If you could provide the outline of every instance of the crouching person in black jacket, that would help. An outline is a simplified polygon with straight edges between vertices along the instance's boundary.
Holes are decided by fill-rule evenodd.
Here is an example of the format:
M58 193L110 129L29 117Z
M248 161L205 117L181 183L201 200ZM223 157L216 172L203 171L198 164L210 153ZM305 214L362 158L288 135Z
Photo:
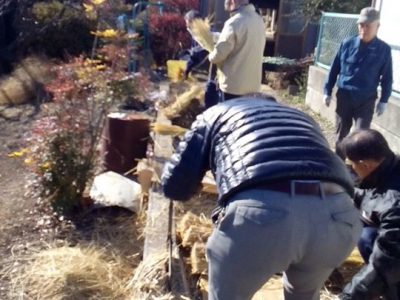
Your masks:
M400 158L391 151L386 140L377 130L361 130L353 133L343 141L342 147L354 170L360 178L361 182L355 193L355 202L361 213L361 218L364 224L362 235L358 245L361 254L366 264L354 277L351 283L345 287L341 299L363 300L376 299L381 296L388 300L395 300L400 299L400 191Z
M358 212L352 201L353 189L352 180L342 160L331 151L317 124L305 113L277 103L270 97L264 98L244 97L221 103L212 107L200 115L165 168L162 178L163 191L167 197L182 201L187 200L198 191L205 172L210 168L215 178L219 194L218 204L222 209L216 226L207 243L207 255L209 266L209 300L242 300L251 299L254 293L275 273L284 271L284 292L286 300L318 300L320 288L334 268L341 264L357 243L361 230L361 223L358 218Z

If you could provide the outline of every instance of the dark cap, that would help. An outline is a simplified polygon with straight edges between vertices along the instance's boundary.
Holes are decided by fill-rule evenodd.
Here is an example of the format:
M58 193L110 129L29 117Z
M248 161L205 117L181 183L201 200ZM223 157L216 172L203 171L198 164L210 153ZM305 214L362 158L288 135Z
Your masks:
M366 7L361 10L359 17L357 21L358 25L360 23L371 23L380 19L380 12L374 8L372 7Z

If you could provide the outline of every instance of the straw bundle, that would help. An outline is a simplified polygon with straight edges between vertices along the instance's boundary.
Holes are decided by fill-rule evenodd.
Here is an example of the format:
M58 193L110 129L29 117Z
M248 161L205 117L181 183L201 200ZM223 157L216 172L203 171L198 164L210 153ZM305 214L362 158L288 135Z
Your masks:
M191 268L192 274L207 274L208 267L206 259L205 252L206 246L204 242L195 242L191 250L190 260L191 262Z
M208 19L204 20L200 18L195 18L192 22L190 27L191 33L194 39L205 49L209 52L212 52L214 48L214 38L212 33L210 29L210 23Z
M150 130L156 133L156 134L165 135L170 135L175 137L184 135L186 133L187 129L176 125L170 125L158 123L152 123L150 127L152 129Z
M190 212L188 212L183 216L181 220L177 225L177 232L180 236L182 241L181 242L182 247L190 247L197 242L201 242L205 243L211 233L213 226L210 220L205 217L204 215L198 216Z
M37 93L37 85L47 83L51 78L50 66L48 62L37 57L28 57L19 64L9 77L0 81L0 105L19 104L25 103Z
M29 263L20 270L19 274L13 276L12 281L13 287L12 296L26 297L30 299L117 299L125 298L127 294L127 284L132 271L131 267L123 262L122 259L116 256L107 256L105 250L93 246L85 247L65 247L48 249L35 254L28 258Z
M2 81L0 84L0 105L22 104L27 102L31 95L31 91L26 90L22 81L15 77L11 77Z
M176 101L169 106L165 108L164 109L164 113L167 118L171 119L179 116L191 103L194 99L199 99L204 97L204 91L201 86L195 84L191 86L190 90L182 94L177 97Z
M151 187L154 170L147 159L143 159L138 162L136 169L137 180L141 186L142 192L144 195L148 195Z
M201 275L199 279L198 278L197 286L201 293L201 298L205 300L208 299L208 279L206 275Z
M53 77L51 70L51 65L49 61L43 58L35 56L31 56L24 59L20 62L20 64L13 73L24 72L28 74L30 78L39 83L44 84L49 82Z
M128 287L131 291L131 299L173 299L172 295L167 293L167 287L168 275L166 271L168 259L168 253L161 253L161 254L150 256L146 259L142 261L135 271L134 275L130 282L129 281Z

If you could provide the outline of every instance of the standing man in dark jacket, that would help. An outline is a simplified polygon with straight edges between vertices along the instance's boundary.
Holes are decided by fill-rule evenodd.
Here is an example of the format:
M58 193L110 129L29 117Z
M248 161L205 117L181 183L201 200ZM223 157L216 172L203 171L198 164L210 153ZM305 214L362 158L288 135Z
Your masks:
M209 300L248 300L275 273L284 271L284 291L286 300L319 300L319 290L333 269L345 259L357 242L361 229L357 211L352 202L353 187L352 181L342 160L331 151L317 124L305 113L277 103L271 98L242 97L218 104L205 111L196 121L165 168L162 178L163 191L168 198L182 201L190 199L200 187L205 172L210 169L215 177L219 195L219 204L222 208L215 228L207 243L207 255L209 263Z
M400 158L394 155L385 139L377 130L361 130L353 133L343 141L343 148L355 171L361 179L360 185L355 194L355 202L361 213L361 218L364 224L362 235L359 244L359 250L366 264L355 276L350 284L345 289L341 299L362 300L376 299L380 296L385 296L385 300L395 300L400 299L399 289L400 277Z
M393 80L391 50L390 46L377 37L380 15L378 11L370 6L361 10L358 22L359 35L345 40L341 45L332 64L325 86L324 93L324 100L326 105L330 106L332 90L337 80L338 90L336 96L337 101L336 108L337 122L336 120L337 140L337 153L343 157L343 154L338 146L340 142L350 131L354 118L356 129L369 129L372 120L377 96L377 89L380 84L382 90L380 99L375 109L377 116L381 115L384 111L392 91L392 84Z

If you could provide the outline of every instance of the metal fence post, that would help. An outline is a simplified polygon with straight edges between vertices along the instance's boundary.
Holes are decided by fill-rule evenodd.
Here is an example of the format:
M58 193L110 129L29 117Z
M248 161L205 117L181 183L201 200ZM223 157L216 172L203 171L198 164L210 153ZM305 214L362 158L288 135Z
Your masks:
M320 21L320 25L317 44L317 49L315 62L317 65L317 63L319 60L321 44L321 40L322 34L324 30L324 21L325 17L323 12Z

